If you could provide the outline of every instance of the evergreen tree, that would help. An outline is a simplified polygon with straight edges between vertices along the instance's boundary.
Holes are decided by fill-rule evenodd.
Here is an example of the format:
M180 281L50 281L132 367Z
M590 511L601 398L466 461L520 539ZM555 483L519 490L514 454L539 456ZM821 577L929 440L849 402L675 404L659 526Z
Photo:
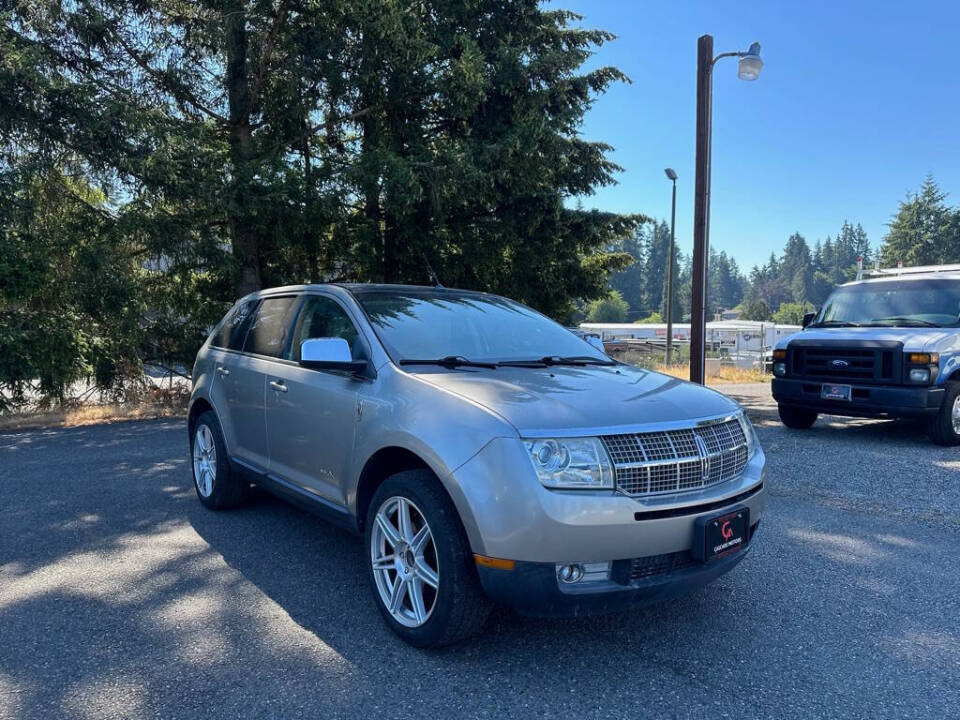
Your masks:
M880 252L882 264L893 268L901 259L905 266L928 265L960 262L960 223L957 219L957 211L950 208L946 203L946 194L940 190L932 176L927 176L920 190L900 203L899 210L891 223Z
M643 285L641 316L646 316L653 312L659 312L664 309L663 304L666 282L666 272L669 250L669 225L664 221L652 224L649 231L646 235L646 243L645 262L642 281Z
M631 309L632 315L637 316L641 313L644 307L643 295L644 291L644 274L646 266L646 245L645 232L647 225L642 225L626 237L620 245L612 247L610 251L627 253L634 261L628 267L611 275L610 286L620 293Z
M809 248L804 238L799 233L795 233L787 239L782 260L779 265L779 272L781 284L786 288L793 302L798 303L805 303L809 296L812 282L813 268L812 260Z

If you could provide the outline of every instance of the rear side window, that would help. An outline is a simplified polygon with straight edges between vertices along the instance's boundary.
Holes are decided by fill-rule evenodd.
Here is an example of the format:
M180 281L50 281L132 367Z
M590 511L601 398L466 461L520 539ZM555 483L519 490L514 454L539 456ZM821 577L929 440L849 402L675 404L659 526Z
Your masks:
M259 300L255 298L246 301L235 306L226 317L211 342L215 347L227 348L237 350L241 349Z
M243 347L243 351L273 357L279 357L284 347L290 322L290 315L296 301L297 297L277 297L264 299L248 332Z

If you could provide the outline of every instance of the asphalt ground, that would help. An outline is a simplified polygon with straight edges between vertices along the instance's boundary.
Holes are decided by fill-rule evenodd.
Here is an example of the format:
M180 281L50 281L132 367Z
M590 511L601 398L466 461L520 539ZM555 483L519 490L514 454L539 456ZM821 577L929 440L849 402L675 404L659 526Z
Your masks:
M570 620L532 620L498 609L480 639L429 653L407 647L387 630L372 603L358 539L263 493L238 511L211 513L198 504L191 483L183 422L153 421L0 434L0 718L239 718L706 717L713 718L960 717L960 450L932 446L921 427L905 422L822 419L809 431L790 431L777 424L764 387L734 387L755 418L768 461L768 507L752 555L721 580L690 595L625 614Z

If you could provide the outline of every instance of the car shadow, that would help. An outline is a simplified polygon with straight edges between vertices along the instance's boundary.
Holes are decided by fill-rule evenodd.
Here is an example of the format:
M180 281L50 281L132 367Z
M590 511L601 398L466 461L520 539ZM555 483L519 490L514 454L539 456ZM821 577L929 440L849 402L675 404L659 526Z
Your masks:
M630 612L591 618L535 620L498 608L478 639L428 653L411 648L394 636L380 618L366 579L360 540L262 492L236 511L212 512L199 505L192 487L182 423L129 424L0 439L0 717L421 717L482 716L493 717L642 715L646 713L715 714L719 702L746 716L884 716L897 703L919 699L954 716L960 637L956 625L958 527L937 528L812 502L807 493L787 497L771 492L755 549L736 569L703 590ZM779 468L799 459L793 446L772 448L768 459ZM781 430L761 428L765 442Z

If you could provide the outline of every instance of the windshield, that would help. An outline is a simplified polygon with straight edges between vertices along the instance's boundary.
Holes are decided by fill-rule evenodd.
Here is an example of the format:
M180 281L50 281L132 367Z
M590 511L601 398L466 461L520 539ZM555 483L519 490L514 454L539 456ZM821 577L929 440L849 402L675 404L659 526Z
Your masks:
M426 289L409 291L375 290L357 292L356 297L369 318L382 343L395 362L406 360L456 357L485 362L538 359L547 356L571 356L591 358L611 362L607 357L560 325L531 309L501 297L453 290Z
M896 280L857 284L838 288L829 298L810 326L952 327L960 327L960 280L940 279Z

